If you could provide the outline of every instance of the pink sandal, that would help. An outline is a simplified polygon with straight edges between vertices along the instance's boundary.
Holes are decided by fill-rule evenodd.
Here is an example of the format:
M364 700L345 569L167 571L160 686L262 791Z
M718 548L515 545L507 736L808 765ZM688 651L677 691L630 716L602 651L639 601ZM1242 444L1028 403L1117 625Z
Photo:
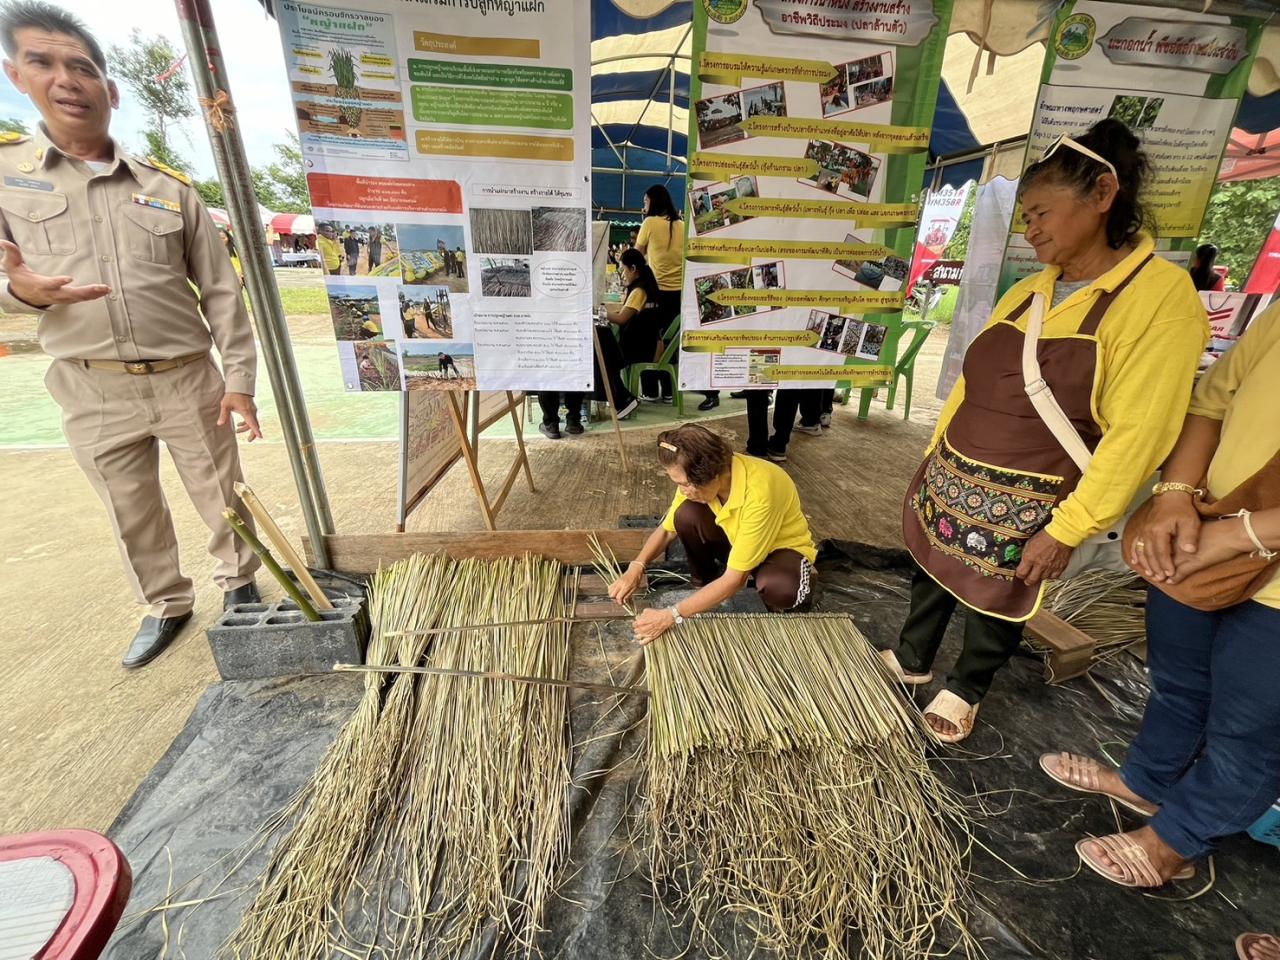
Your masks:
M1154 816L1158 809L1155 805L1140 806L1133 802L1101 789L1099 775L1102 769L1100 764L1093 759L1065 752L1053 754L1043 754L1039 759L1040 768L1053 780L1060 785L1077 792L1097 794L1108 798L1141 816L1148 817ZM1063 770L1061 774L1054 771L1048 763L1052 760L1057 760Z
M1119 886L1142 889L1154 889L1165 885L1166 881L1151 862L1145 848L1121 833L1100 837L1091 837L1077 842L1075 848L1082 862L1096 873ZM1115 876L1103 863L1087 850L1087 845L1097 843L1121 872L1120 876ZM1195 877L1195 865L1188 864L1172 876L1169 880L1186 880Z

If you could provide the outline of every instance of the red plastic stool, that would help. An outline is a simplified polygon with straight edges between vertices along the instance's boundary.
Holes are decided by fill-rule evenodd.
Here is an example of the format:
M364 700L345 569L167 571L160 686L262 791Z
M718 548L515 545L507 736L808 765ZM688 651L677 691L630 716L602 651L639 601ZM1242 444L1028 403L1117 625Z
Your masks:
M93 960L101 955L124 911L132 886L131 870L122 852L105 836L86 830L68 830L0 837L0 957L36 960Z

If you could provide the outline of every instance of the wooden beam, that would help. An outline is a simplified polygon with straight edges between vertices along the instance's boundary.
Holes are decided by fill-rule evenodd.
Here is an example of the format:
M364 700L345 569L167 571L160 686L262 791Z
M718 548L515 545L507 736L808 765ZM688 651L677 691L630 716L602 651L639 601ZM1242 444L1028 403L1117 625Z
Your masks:
M1096 647L1096 641L1084 632L1050 612L1042 609L1026 623L1026 631L1050 648L1046 660L1045 680L1049 683L1058 683L1085 674L1091 666Z
M634 557L652 532L648 530L519 530L495 532L340 534L328 536L326 540L334 570L351 574L372 574L381 565L386 565L419 553L443 552L458 559L474 557L488 559L529 553L557 560L567 565L590 565L594 559L587 539L594 534L620 558ZM303 546L308 562L314 564L314 552L309 538L303 538Z

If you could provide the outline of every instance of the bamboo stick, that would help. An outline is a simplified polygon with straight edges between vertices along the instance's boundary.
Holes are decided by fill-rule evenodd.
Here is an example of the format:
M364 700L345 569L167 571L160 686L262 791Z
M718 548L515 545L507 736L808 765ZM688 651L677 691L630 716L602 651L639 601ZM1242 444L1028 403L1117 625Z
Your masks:
M315 622L322 619L310 602L283 570L270 552L247 526L235 511L226 508L222 514L236 534L249 546L296 604L307 620Z
M247 484L237 481L234 485L234 490L278 552L282 555L284 559L308 593L317 610L333 610L334 606L315 580L308 568L254 492Z
M536 626L548 624L570 624L594 622L609 622L630 619L632 617L620 617L605 616L601 617L557 617L545 619L531 619L481 624L471 624L442 627L420 630L393 631L390 635L399 637L414 636L420 637L463 632L492 630L516 627Z
M353 672L402 673L483 679L491 679L551 686L569 689L578 689L601 693L649 697L650 690L640 687L626 687L579 681L573 681L534 676L525 676L489 671L480 671L425 667L385 666L337 663L332 667L333 672Z

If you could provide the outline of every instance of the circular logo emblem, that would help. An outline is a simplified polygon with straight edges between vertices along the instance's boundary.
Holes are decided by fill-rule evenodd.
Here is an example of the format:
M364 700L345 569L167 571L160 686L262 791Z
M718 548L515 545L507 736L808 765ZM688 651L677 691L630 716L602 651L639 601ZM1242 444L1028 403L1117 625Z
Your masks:
M1066 18L1060 25L1055 36L1055 51L1059 57L1069 60L1078 59L1086 54L1093 44L1096 32L1096 23L1093 17L1087 14L1075 14Z
M742 18L746 12L749 0L702 0L703 7L710 19L720 23L732 23Z

